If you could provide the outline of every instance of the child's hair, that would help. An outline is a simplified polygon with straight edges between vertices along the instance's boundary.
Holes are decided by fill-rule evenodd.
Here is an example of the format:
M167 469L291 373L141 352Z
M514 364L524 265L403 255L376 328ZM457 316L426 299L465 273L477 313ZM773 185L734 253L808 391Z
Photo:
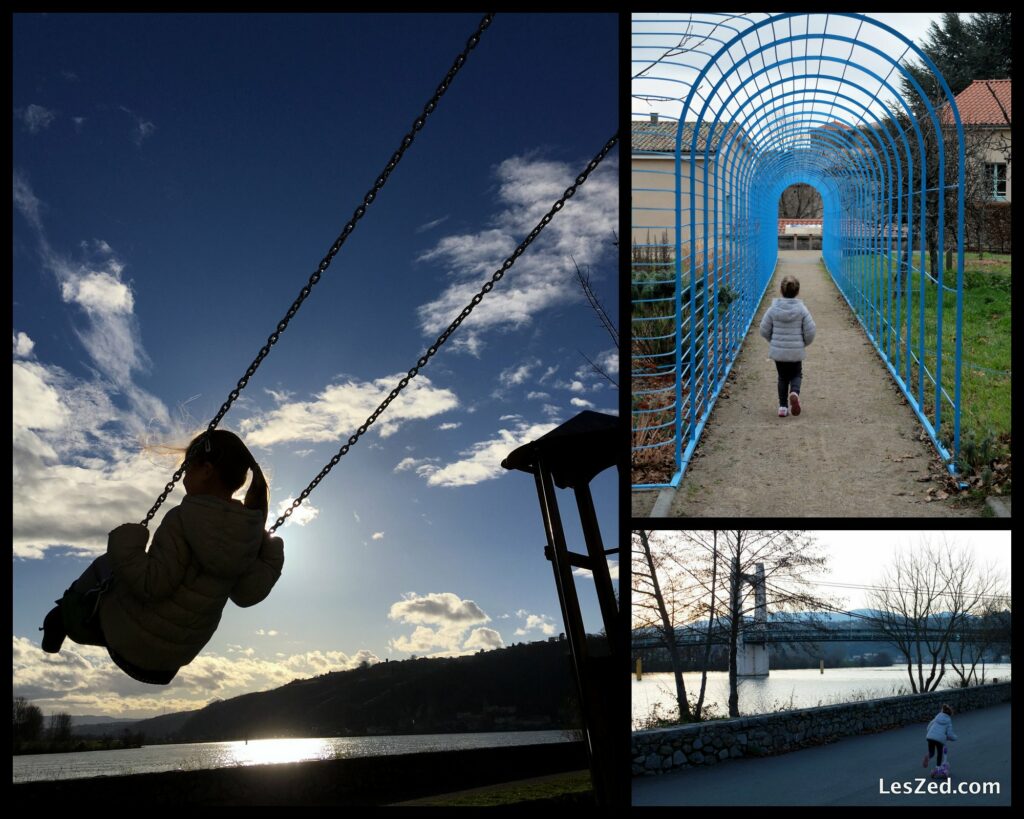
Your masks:
M233 433L226 430L216 429L209 433L204 432L195 437L189 444L185 454L188 463L210 463L226 488L233 493L244 484L247 471L252 470L253 478L245 498L244 505L251 509L259 509L265 511L269 510L269 489L261 469L253 456L239 437Z
M800 285L798 280L793 276L785 276L781 283L781 292L784 298L795 298L799 292Z
M942 712L950 716L954 715L953 714L953 710L951 706L947 704L943 704L942 708Z

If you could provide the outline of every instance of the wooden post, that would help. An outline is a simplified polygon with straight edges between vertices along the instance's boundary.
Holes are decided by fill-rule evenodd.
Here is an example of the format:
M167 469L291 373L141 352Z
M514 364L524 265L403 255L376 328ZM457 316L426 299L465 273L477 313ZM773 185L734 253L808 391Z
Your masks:
M820 660L820 674L822 674L823 676L824 670L824 659Z
M642 681L642 658L638 657L636 661L636 668L635 672L637 682Z

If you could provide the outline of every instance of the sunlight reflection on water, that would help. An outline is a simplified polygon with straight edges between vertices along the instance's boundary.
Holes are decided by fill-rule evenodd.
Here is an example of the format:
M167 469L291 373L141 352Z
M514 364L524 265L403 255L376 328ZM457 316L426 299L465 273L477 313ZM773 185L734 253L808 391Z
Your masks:
M40 780L125 775L166 771L287 763L304 761L533 744L568 742L578 738L564 731L523 731L461 734L406 735L334 738L291 738L147 746L137 749L56 754L20 755L13 757L13 782Z

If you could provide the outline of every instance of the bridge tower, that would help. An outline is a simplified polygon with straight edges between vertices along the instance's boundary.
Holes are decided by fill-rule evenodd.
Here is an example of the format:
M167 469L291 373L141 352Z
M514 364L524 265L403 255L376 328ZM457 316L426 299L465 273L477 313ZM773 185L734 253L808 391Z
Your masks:
M766 589L763 563L756 563L755 573L741 575L740 581L749 583L753 586L755 598L755 609L753 623L742 628L737 653L737 668L736 672L738 677L767 677L769 673L769 655L764 633L767 625Z

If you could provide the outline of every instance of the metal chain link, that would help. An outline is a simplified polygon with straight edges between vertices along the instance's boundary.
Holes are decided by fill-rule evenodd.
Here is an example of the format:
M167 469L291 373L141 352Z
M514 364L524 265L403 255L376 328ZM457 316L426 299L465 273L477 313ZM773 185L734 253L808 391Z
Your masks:
M458 54L451 67L420 115L414 120L411 131L404 136L400 145L376 179L372 188L368 191L350 219L295 300L228 397L208 426L205 434L211 433L226 414L277 341L354 229L401 160L405 152L414 141L416 133L422 129L429 115L434 112L438 102L448 89L458 71L463 67L469 54L477 45L483 32L492 22L495 13L484 14L473 35L469 38L463 51ZM142 522L142 526L147 526L185 471L188 464L187 458L175 473Z
M522 242L516 248L455 319L418 360L416 364L381 403L331 459L269 530L272 535L312 492L322 480L386 409L390 404L428 362L450 336L470 314L553 218L612 149L618 141L618 131L584 169L576 178L574 184L569 187Z

